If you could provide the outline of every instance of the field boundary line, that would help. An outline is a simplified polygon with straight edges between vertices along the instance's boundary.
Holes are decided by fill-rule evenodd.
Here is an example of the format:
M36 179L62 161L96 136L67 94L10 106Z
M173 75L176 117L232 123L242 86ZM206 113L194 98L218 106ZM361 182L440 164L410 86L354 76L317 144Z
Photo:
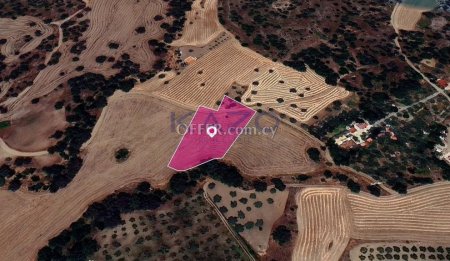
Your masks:
M235 239L247 255L251 261L257 261L254 257L250 252L247 245L239 235L231 228L226 219L222 214L215 204L213 202L209 196L206 191L205 192L204 190L203 195L208 204L211 205L221 220L223 224L224 224Z

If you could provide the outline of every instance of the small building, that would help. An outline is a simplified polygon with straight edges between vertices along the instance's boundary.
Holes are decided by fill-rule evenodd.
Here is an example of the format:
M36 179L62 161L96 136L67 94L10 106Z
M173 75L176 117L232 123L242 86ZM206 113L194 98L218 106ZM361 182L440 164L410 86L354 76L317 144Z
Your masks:
M344 142L340 145L341 148L346 149L351 149L357 147L357 144L351 139L349 140L348 140Z
M438 79L437 81L437 85L441 88L445 89L448 85L448 82L444 79Z
M184 62L188 65L195 63L197 59L198 58L190 56L186 58L185 57Z
M355 126L359 129L363 130L367 128L368 126L368 124L364 122L365 123L357 123Z

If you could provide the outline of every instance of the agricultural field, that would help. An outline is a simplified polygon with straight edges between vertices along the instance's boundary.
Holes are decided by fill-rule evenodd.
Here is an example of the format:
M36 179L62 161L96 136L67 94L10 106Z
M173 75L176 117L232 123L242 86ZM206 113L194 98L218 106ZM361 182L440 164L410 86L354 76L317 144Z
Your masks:
M178 40L174 41L173 46L203 46L209 43L217 36L224 31L217 19L217 4L218 0L195 0L192 4L191 11L187 13L185 24L188 26L184 26L182 33L182 37Z
M38 48L42 41L54 33L55 29L52 25L44 23L41 19L30 16L21 16L16 19L4 18L0 18L0 39L6 39L5 43L1 45L1 53L4 57L3 63L8 64L21 59L20 56L32 51Z
M439 244L446 246L450 243L448 235L450 227L447 216L450 209L447 207L449 184L444 183L429 185L413 189L407 196L396 195L386 196L376 198L366 193L355 194L339 188L305 188L297 194L297 202L298 206L297 217L299 235L294 249L293 258L297 260L339 260L351 238L360 240L397 241L420 242L429 246ZM313 211L318 209L322 211Z
M304 130L287 125L269 116L265 115L257 114L253 120L249 123L249 127L276 127L276 131L274 135L271 133L263 135L259 133L255 135L242 135L225 156L224 161L231 162L241 170L243 174L254 177L269 176L295 175L312 172L321 168L321 164L329 160L325 152L320 149L321 144ZM307 152L309 148L316 148L321 155L318 163L310 157ZM275 148L278 153L272 153Z
M50 261L67 260L280 260L330 261L337 260L450 260L450 165L444 159L449 152L450 130L449 63L450 51L449 12L424 0L387 1L315 0L74 0L0 1L0 210L0 259ZM216 109L225 95L257 112L222 159L200 159L206 163L179 173L168 166L199 105ZM341 146L340 137L352 139L358 146Z
M117 90L129 91L138 82L151 78L156 72L165 66L161 59L165 58L167 53L166 41L171 41L181 29L184 13L173 12L171 2L159 1L99 1L91 1L61 20L48 20L43 21L36 17L26 16L15 19L1 18L0 45L2 53L0 65L3 69L0 74L2 90L0 119L11 123L8 128L1 130L0 136L10 149L25 153L36 153L44 151L60 159L46 166L33 165L33 161L27 165L36 175L8 173L2 177L7 178L6 184L14 183L14 191L22 184L32 191L46 191L55 192L69 183L81 168L83 157L82 147L89 139L102 110L107 104L107 99ZM22 40L13 34L21 33L33 35ZM1 162L4 168L15 168L11 163ZM122 23L122 17L134 17L126 23ZM31 7L25 7L20 12L32 11ZM165 32L170 26L170 33ZM14 157L8 162L14 162ZM21 6L23 1L16 5Z
M297 196L297 203L298 207L297 214L298 229L299 233L292 256L292 260L338 260L345 248L351 236L352 226L351 213L348 206L345 202L346 192L340 188L317 189L310 188L302 190Z
M234 188L218 182L210 182L205 184L204 189L208 196L226 219L229 225L244 238L253 249L256 252L260 255L264 255L266 251L274 222L283 214L289 192L287 190L283 191L278 190L272 186L263 191L258 191L252 190L246 191Z
M65 189L53 194L34 194L17 191L21 204L9 204L15 194L4 190L0 191L3 209L2 213L17 213L8 217L1 217L10 225L0 228L3 235L0 240L4 246L4 255L26 260L45 244L52 235L67 227L83 213L88 205L105 197L121 187L143 180L149 180L155 186L167 184L173 172L166 167L172 153L178 142L179 134L170 131L170 111L182 114L187 111L177 108L173 108L170 104L138 95L134 95L118 94L113 97L104 112L104 116L100 118L98 129L94 131L92 138L84 151L85 155L83 166L74 179ZM14 246L17 239L27 251L22 251ZM128 153L116 154L120 149L125 149ZM19 229L23 226L27 226L27 230ZM160 133L166 133L165 137L161 137ZM168 124L159 124L166 120ZM16 231L8 236L9 231Z
M432 245L424 243L406 243L397 242L393 243L375 243L358 245L350 251L350 261L371 260L450 260L450 248L438 245Z
M276 64L265 58L242 47L235 39L229 39L222 42L211 51L201 57L193 64L189 66L159 90L154 93L164 99L193 109L199 106L213 107L217 104L232 85L248 86L242 95L232 97L243 103L256 109L266 107L265 111L272 109L280 114L286 115L294 121L304 122L308 120L333 101L347 97L350 93L342 88L328 86L323 79L311 71L304 73L293 70L282 65Z
M216 214L203 197L201 191L190 194L186 194L173 200L157 210L139 211L120 216L126 222L118 226L100 231L93 237L101 246L92 258L96 260L121 260L175 259L192 260L196 259L235 260L247 260L240 247Z
M394 195L375 199L372 197L365 195L348 194L347 198L353 218L353 222L352 237L359 239L382 240L405 240L427 242L435 242L448 243L450 239L448 235L450 228L447 216L450 210L447 205L449 194L448 189L450 184L446 183L427 185L414 189L406 196Z
M432 10L433 6L422 6L416 5L418 6L411 5L404 3L397 3L394 8L392 14L391 21L392 25L396 31L404 30L407 31L412 31L416 30L416 26L422 16L424 12ZM422 1L425 2L434 2L432 1Z
M217 1L203 1L197 0L188 14L186 30L180 39L174 42L174 46L187 45L189 49L180 47L181 57L186 57L187 53L198 60L181 72L179 76L167 82L156 94L160 97L193 109L199 106L214 107L233 85L246 86L246 92L241 95L232 97L248 106L265 108L265 111L273 110L283 117L287 116L294 123L307 121L333 101L345 98L349 95L348 91L328 85L323 78L308 69L297 71L270 60L244 47L237 41L229 37L227 32L217 21ZM214 45L209 47L209 52L205 54L202 50L207 44L214 41ZM204 25L203 29L199 31L198 26Z

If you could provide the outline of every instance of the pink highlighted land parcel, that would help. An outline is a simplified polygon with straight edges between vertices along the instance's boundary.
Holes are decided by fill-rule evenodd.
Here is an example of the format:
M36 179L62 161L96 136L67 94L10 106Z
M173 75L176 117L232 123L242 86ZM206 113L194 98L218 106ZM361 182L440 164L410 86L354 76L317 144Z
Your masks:
M254 110L234 100L225 95L218 110L200 106L197 110L181 141L171 159L168 165L171 168L178 171L184 171L198 166L214 159L220 159L224 157L233 144L241 134L256 112Z

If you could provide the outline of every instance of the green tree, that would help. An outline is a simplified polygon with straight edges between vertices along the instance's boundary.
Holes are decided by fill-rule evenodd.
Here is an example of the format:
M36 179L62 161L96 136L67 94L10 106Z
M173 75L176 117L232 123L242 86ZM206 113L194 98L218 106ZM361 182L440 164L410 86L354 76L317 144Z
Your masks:
M291 239L291 231L286 227L287 226L281 225L277 227L272 234L273 237L276 242L280 245L282 245L290 241Z

